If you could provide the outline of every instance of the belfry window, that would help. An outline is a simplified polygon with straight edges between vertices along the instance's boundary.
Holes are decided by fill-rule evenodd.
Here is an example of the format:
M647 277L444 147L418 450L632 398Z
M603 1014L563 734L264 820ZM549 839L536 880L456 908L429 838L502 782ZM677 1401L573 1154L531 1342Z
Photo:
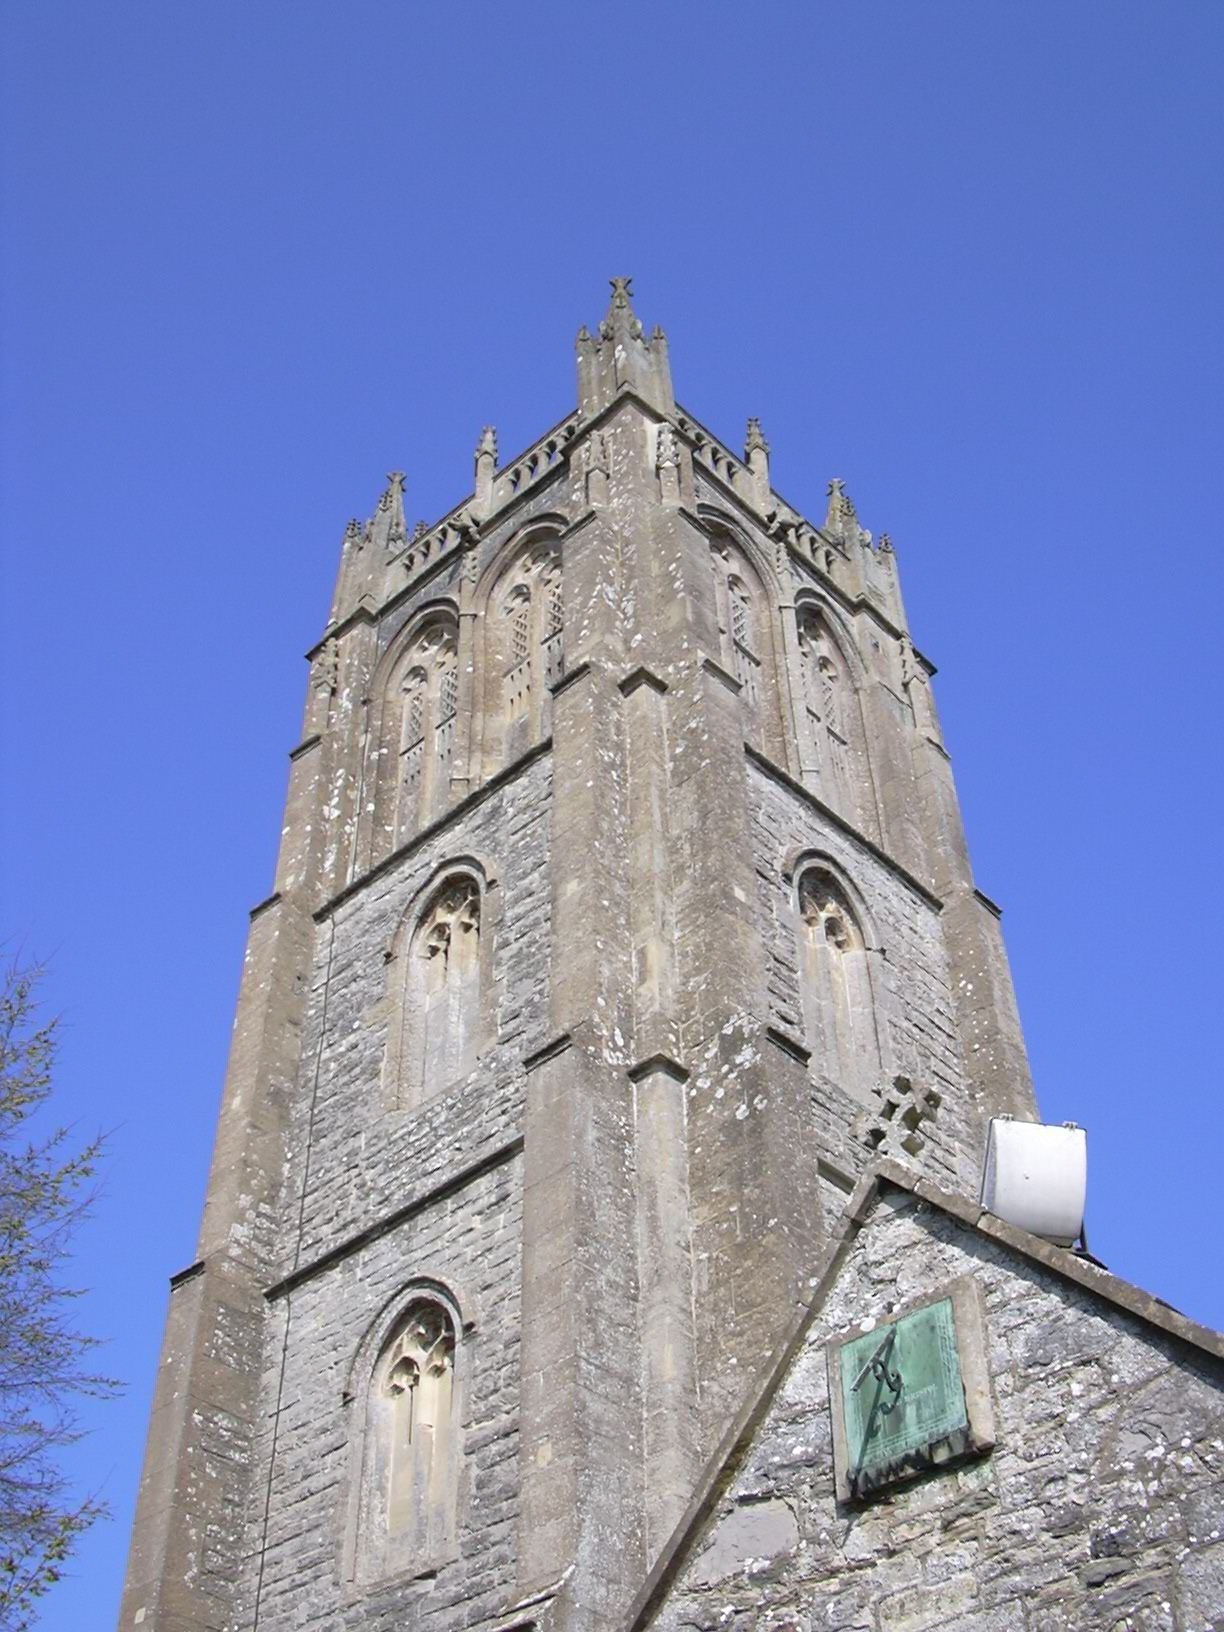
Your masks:
M413 642L399 666L398 698L399 734L394 826L396 843L402 842L441 811L447 801L457 699L456 639L452 624L439 622L429 625Z
M561 562L556 542L550 540L527 549L502 593L499 610L500 629L497 643L501 659L504 762L514 758L549 729L551 688L564 672Z
M850 750L851 717L858 704L848 680L844 659L818 610L801 606L797 618L803 694L818 787L827 799L852 817L856 812Z
M563 633L562 587L559 566L554 566L544 579L543 627L541 639L543 668L547 682L551 685L560 679L564 671L562 638Z
M739 563L732 548L716 539L711 545L711 555L722 662L740 683L742 700L750 710L756 711L760 701L760 636L757 626L757 611L748 585L738 569Z
M842 1087L852 1097L864 1099L879 1085L881 1058L871 974L862 927L845 890L828 870L812 867L801 876L798 887L798 906L801 929L801 963L805 1020L813 1068Z

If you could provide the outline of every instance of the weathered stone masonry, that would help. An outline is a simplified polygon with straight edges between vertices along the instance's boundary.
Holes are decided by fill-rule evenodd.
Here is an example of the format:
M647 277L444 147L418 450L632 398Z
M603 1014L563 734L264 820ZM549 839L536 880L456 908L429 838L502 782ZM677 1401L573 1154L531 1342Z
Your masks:
M632 1625L662 1629L861 1629L865 1632L1042 1632L1217 1627L1224 1609L1224 1369L1220 1339L1061 1249L1050 1248L885 1164L883 1184L869 1180L857 1193L843 1243L830 1255L811 1304L742 1416L737 1442L717 1463L644 1592ZM911 1484L858 1508L835 1503L825 1346L829 1335L967 1274L981 1292L998 1444L989 1457Z
M841 480L815 525L774 492L759 422L735 454L674 402L665 336L643 329L621 278L598 330L578 334L578 408L518 457L500 466L493 428L479 436L473 493L433 526L406 522L403 473L393 472L369 522L348 524L328 625L313 652L273 892L254 912L197 1261L175 1278L120 1622L135 1632L281 1632L301 1628L600 1632L659 1615L675 1624L920 1626L928 1612L1010 1614L1007 1568L1035 1569L1043 1531L1068 1537L1065 1570L1031 1578L1069 1625L1092 1625L1074 1594L1121 1576L1100 1526L1077 1530L1077 1454L1058 1346L1115 1318L1064 1297L1066 1282L1004 1263L984 1225L970 1243L892 1203L848 1246L847 1198L879 1165L974 1194L988 1117L1035 1110L996 909L975 888L925 660L909 635L891 541L866 533ZM690 1557L746 1445L741 1427L782 1375L762 1365L792 1330L831 1251L839 1267L804 1341L819 1346L828 1321L967 1267L985 1286L1002 1430L989 1462L932 1478L857 1518L833 1511L814 1358L790 1409L804 1451L726 1499L732 1536L783 1539L766 1583L743 1560L716 1577ZM1200 1602L1210 1570L1136 1529L1136 1564L1182 1605ZM1092 1423L1143 1411L1094 1361L1080 1376ZM1135 1491L1118 1477L1111 1499L1125 1535Z
M318 1623L391 1629L402 1625L407 1604L415 1624L452 1624L456 1617L490 1619L513 1588L517 1505L518 1333L517 1265L521 1252L521 1156L513 1151L432 1204L425 1188L422 1207L385 1234L272 1296L264 1397L280 1400L256 1450L259 1464L272 1470L271 1482L258 1495L268 1514L253 1514L253 1528L263 1533L261 1568L246 1590L259 1592L259 1624L270 1629ZM413 1582L418 1570L384 1583L355 1583L352 1500L355 1417L361 1410L362 1379L353 1375L354 1335L364 1332L373 1314L401 1296L408 1269L427 1264L431 1277L453 1288L463 1320L465 1484L457 1543L470 1569ZM301 1585L307 1581L327 1582L329 1591L312 1615ZM399 1201L407 1208L415 1198L405 1191Z
M289 1130L285 1191L299 1198L297 1257L304 1262L400 1206L408 1177L415 1187L436 1181L522 1133L522 1058L543 1043L549 966L539 949L547 943L550 904L546 876L550 814L549 765L546 754L525 764L457 826L448 825L321 915L302 1053L318 1089L296 1101ZM492 960L498 1045L482 1055L468 1077L449 1094L426 1099L413 1116L388 1114L381 1068L388 1032L388 951L408 907L456 854L500 857L492 877L486 923L494 942Z

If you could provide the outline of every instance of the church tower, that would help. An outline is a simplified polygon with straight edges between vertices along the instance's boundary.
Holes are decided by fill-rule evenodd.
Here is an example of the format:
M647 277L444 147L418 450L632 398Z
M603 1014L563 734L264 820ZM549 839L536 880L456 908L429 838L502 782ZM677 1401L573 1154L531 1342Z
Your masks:
M120 1625L149 1632L620 1627L795 1309L864 1169L889 1157L937 1184L976 1194L986 1117L1036 1114L996 909L974 886L926 660L910 639L891 542L865 532L841 480L831 481L825 517L809 521L774 491L760 423L735 453L674 401L666 338L637 319L627 279L616 279L605 318L577 336L578 407L519 457L501 464L492 427L478 441L473 492L437 523L407 531L401 473L392 473L371 520L346 528L331 615L311 658L303 737L293 750L276 886L253 916L197 1262L175 1275Z

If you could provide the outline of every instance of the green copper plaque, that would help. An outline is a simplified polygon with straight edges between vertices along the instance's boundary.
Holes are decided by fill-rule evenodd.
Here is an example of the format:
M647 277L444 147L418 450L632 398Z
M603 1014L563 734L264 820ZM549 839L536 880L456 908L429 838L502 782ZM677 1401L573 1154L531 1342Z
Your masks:
M836 1354L847 1470L844 1484L850 1496L861 1496L879 1486L953 1459L973 1448L960 1355L954 1300L950 1295L928 1303L843 1343Z

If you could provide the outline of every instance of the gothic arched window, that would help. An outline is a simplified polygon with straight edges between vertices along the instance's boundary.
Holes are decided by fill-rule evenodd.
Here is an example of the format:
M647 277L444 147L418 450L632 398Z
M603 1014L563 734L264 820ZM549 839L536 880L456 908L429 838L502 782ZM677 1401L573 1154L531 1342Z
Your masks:
M882 1067L869 956L860 920L845 889L827 869L813 866L802 874L797 888L801 935L801 969L805 1019L813 1066L852 1096L864 1100L879 1083Z
M383 742L384 758L382 775L394 777L393 799L383 802L394 846L403 843L444 809L449 795L457 695L457 644L454 622L438 619L426 625L412 640L392 672L388 698L384 708Z
M359 1462L355 1533L351 1534L353 1573L366 1579L435 1568L454 1554L460 1489L461 1435L456 1376L457 1332L455 1316L439 1295L415 1296L392 1328L367 1376L364 1417L354 1451Z
M455 1334L448 1312L435 1302L422 1300L412 1307L402 1329L385 1354L379 1380L384 1398L389 1402L389 1450L386 1489L386 1520L388 1533L414 1558L429 1559L444 1550L452 1529L455 1462L452 1444L456 1426L453 1419Z
M852 818L858 815L851 746L858 704L845 660L820 611L809 605L798 608L797 618L803 697L818 786L826 798Z
M754 714L760 704L761 632L758 627L758 611L734 550L721 540L717 539L710 545L722 664L741 683L741 699Z
M564 671L561 562L557 543L549 539L527 549L500 587L494 607L498 622L495 645L501 676L501 704L504 764L515 757L548 731L551 714L551 689Z
M488 980L482 938L482 893L478 879L466 871L450 875L430 895L414 926L405 925L401 944L390 958L391 999L384 1073L385 1098L390 1109L407 1109L446 1090L471 1072L487 1040Z
M442 1086L466 1074L474 1057L480 981L479 939L480 931L480 892L474 879L463 877L445 886L435 897L413 941L411 979L417 1001L420 1038L413 1078L420 1081L426 1098L434 1086Z

